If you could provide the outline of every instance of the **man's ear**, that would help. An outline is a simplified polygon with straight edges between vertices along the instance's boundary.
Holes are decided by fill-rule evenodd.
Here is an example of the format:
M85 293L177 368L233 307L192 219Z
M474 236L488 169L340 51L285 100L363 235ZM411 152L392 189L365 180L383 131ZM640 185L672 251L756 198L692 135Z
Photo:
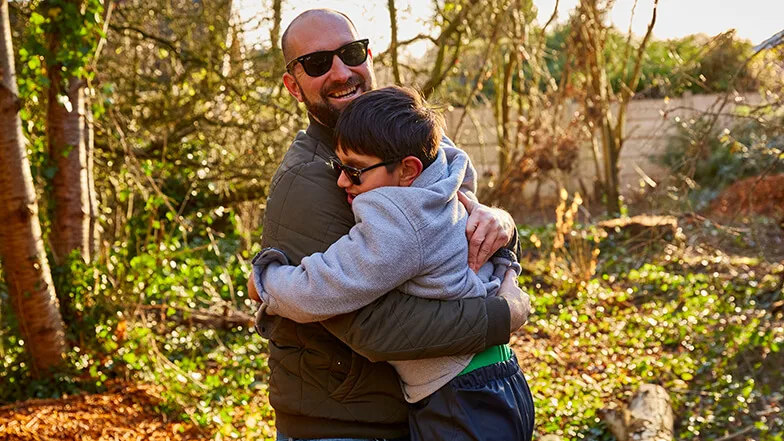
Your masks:
M297 82L293 75L286 71L283 75L283 81L285 86L291 95L299 102L303 102L302 92Z
M401 166L399 169L400 186L410 186L413 182L421 173L424 167L421 161L417 158L413 156L408 156L401 160Z
M370 48L368 48L368 58L366 61L368 68L372 69L373 67L373 54Z

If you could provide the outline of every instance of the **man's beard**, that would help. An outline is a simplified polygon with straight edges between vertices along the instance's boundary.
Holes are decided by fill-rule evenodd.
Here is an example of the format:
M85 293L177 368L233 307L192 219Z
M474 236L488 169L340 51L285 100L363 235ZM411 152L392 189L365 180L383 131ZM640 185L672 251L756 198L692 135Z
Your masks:
M370 90L367 83L363 77L359 75L354 75L346 82L332 87L321 92L321 102L316 103L312 101L304 94L302 98L307 110L311 114L322 124L333 129L336 125L342 110L330 104L328 94L334 90L340 89L346 86L357 86L362 93L366 91Z
M341 110L325 102L315 103L312 102L303 94L303 101L309 113L313 115L319 122L327 127L331 128L335 127L340 116Z

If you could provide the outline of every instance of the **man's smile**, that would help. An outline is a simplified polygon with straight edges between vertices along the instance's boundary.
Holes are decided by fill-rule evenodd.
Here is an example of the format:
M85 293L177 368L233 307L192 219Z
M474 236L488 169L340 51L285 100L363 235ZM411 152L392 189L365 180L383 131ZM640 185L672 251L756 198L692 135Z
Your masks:
M341 99L352 98L360 91L359 85L353 85L338 89L328 93L328 97L335 99Z
M347 104L355 98L362 94L366 89L365 84L361 78L357 76L353 76L341 84L334 84L329 87L324 95L325 99L332 102L340 107Z

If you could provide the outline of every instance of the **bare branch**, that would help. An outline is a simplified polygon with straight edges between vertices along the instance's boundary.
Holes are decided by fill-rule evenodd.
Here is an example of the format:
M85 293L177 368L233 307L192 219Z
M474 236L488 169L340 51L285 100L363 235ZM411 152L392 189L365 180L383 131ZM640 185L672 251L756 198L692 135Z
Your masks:
M632 30L632 26L638 2L638 0L635 0L632 7L630 19L628 28L627 33L627 37L624 55L619 66L620 71L624 74L620 77L625 79L628 72L628 62L630 55L631 48Z
M460 39L458 39L454 51L452 59L448 62L446 67L442 69L445 47L442 47L439 51L439 57L431 72L431 76L422 88L422 92L425 98L429 98L435 90L444 80L449 72L456 64L462 48L462 43Z
M89 65L91 70L95 70L98 60L101 51L106 42L110 22L115 3L113 0L109 0L105 6L104 21L104 25L102 29L103 36L100 39L96 47L95 52Z
M489 59L498 40L497 36L500 29L500 21L504 14L498 14L494 23L493 30L486 49L480 70L475 79L473 87L465 101L463 106L464 110L453 133L453 141L458 144L458 139L464 120L468 113L468 107L478 91L481 83L486 78L488 73L487 70L489 64Z
M190 60L190 57L186 56L176 43L155 35L149 33L136 27L124 25L118 25L110 24L109 28L114 31L122 33L126 31L135 32L145 39L152 40L168 48L178 56L184 59Z
M651 20L648 25L646 33L638 49L633 72L631 79L631 85L626 93L633 93L639 83L641 68L645 50L652 35L652 31L656 22L658 3L659 0L654 0L654 3Z
M420 34L416 36L406 40L399 41L398 43L398 47L408 45L421 40L430 40L432 43L437 44L437 39L429 35L424 34Z
M560 0L556 0L556 1L553 12L548 20L542 28L541 32L544 37L546 30L550 24L554 21L557 16Z
M223 311L219 312L201 309L191 309L169 305L139 305L138 310L148 313L156 313L164 318L168 322L193 326L205 327L211 329L232 329L240 326L249 328L254 325L255 320L252 315L224 306Z

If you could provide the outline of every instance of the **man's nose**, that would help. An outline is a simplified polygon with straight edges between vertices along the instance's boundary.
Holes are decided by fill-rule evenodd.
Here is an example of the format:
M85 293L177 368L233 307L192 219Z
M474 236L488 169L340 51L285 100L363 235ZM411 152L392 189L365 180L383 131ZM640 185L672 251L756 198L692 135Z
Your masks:
M352 75L352 71L350 70L349 66L345 65L337 54L335 54L333 60L332 69L331 67L330 73L332 80L336 81L341 82L347 81Z

